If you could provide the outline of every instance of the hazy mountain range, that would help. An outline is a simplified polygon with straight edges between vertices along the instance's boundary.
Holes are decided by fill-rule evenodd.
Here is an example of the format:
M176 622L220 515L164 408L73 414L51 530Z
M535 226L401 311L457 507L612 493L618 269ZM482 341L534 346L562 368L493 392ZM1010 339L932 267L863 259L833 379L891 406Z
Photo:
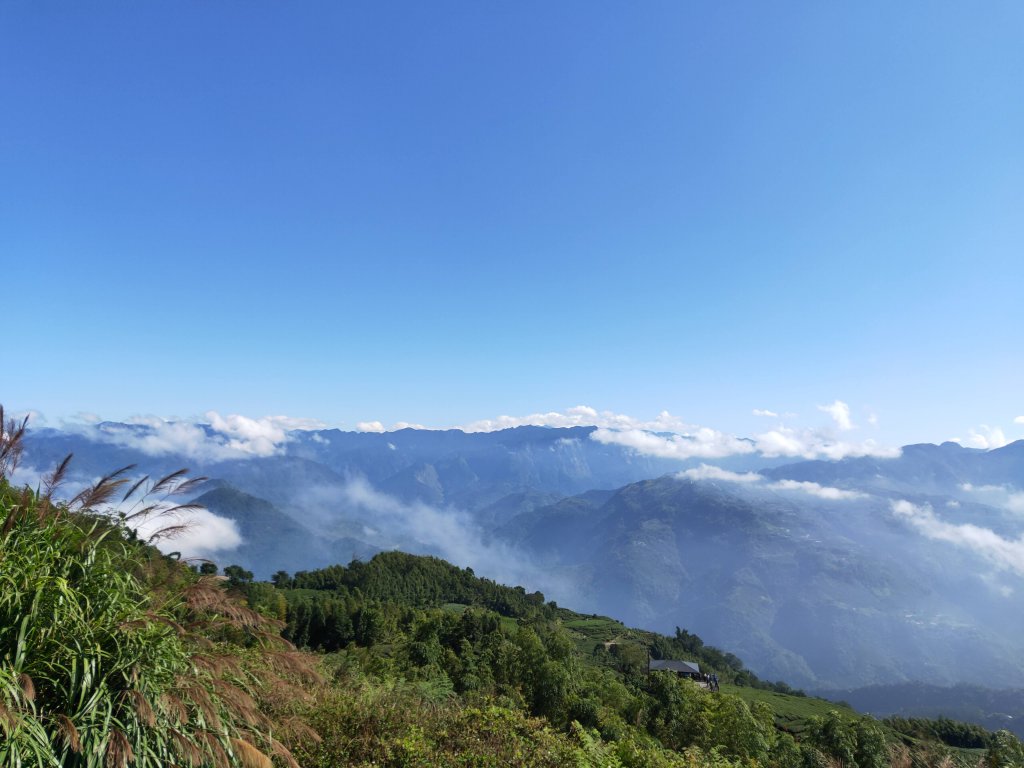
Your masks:
M755 451L720 459L694 457L684 460L645 455L636 447L594 439L594 428L521 428L485 433L407 429L383 434L284 430L271 441L228 442L211 426L160 427L104 423L72 431L33 429L19 478L31 482L69 453L75 453L70 488L127 463L154 475L184 467L210 478L197 497L207 508L192 531L172 544L183 553L243 565L265 578L277 570L310 569L394 548L438 555L489 577L544 591L548 597L658 630L684 627L743 658L758 675L817 690L916 681L942 685L969 681L992 687L1024 686L1024 583L1024 440L989 452L952 444L906 446L898 457L807 461L764 456Z

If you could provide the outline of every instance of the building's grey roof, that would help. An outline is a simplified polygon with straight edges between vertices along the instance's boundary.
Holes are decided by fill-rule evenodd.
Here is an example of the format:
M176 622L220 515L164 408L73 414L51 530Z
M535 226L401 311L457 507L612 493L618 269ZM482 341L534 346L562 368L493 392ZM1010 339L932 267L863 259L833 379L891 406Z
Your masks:
M667 671L680 672L690 674L700 674L699 663L691 661L669 660L659 660L651 659L649 662L649 671Z

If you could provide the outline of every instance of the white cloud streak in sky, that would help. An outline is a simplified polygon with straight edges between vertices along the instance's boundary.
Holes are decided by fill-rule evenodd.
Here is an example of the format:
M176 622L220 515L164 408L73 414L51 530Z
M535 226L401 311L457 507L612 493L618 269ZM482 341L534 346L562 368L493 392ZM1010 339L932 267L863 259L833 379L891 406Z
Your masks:
M1003 431L1000 427L993 427L983 424L970 430L968 437L964 440L954 440L967 447L988 450L999 448L1007 445L1008 441Z
M850 408L846 403L837 399L831 404L817 406L818 410L829 414L841 431L848 431L854 428L850 415Z
M905 500L891 501L891 509L894 515L906 521L928 538L947 542L961 548L970 550L1000 569L1010 571L1024 577L1024 536L1013 539L1004 538L993 531L973 524L952 524L939 519L930 505L917 505Z

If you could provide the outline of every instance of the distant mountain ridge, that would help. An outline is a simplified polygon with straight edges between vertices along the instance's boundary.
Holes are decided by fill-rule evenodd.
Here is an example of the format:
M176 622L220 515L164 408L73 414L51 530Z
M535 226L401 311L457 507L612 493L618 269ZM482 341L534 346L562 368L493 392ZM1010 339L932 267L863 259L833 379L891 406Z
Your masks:
M837 680L852 687L864 681L921 679L949 683L962 674L1010 685L1024 679L1019 663L1021 620L1003 613L1018 602L993 591L982 579L963 580L975 568L970 553L936 546L908 531L892 516L888 500L877 498L813 506L787 493L733 483L688 480L668 476L623 487L602 502L576 497L513 519L501 529L505 536L552 567L579 574L590 589L583 606L608 606L628 621L661 630L677 621L696 628L713 643L737 650L759 674L817 688ZM971 658L970 669L962 668L962 659Z

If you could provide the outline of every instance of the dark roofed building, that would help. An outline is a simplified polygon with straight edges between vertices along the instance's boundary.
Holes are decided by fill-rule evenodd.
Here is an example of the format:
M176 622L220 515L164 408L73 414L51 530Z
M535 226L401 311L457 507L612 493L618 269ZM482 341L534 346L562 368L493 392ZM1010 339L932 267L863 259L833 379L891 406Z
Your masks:
M685 677L697 678L701 675L698 663L691 661L669 660L663 660L649 659L649 671L668 671L673 672L680 676Z

